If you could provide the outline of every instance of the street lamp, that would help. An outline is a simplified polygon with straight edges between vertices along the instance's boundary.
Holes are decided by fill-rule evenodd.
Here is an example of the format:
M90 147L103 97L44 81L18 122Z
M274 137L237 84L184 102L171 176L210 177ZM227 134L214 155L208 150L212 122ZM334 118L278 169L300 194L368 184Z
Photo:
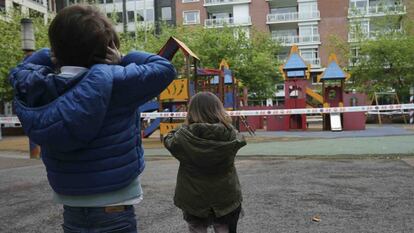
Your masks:
M23 18L22 20L21 18L21 45L22 49L25 54L26 55L30 55L35 49L35 39L34 32L33 21L32 20L27 18Z

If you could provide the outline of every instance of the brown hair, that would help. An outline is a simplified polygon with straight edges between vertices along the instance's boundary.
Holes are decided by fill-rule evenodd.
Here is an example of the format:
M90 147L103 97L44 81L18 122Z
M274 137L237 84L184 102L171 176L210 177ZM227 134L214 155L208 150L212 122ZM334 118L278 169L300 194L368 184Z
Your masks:
M208 123L212 124L216 123L220 123L224 124L228 128L232 127L230 126L231 119L227 114L221 101L217 96L210 92L200 92L192 97L190 101L186 121L187 124L198 123Z
M107 48L113 41L118 49L119 47L119 38L112 25L105 15L100 12L97 8L89 5L72 5L61 10L52 21L49 30L49 38L52 50L60 66L68 65L77 66L89 67L97 63L96 58L100 58L105 59Z

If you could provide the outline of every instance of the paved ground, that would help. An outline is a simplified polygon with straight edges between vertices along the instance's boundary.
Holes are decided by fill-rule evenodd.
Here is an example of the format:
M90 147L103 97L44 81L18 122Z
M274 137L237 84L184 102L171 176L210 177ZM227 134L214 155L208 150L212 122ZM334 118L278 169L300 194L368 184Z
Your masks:
M286 159L249 158L236 161L243 190L245 215L240 222L239 233L308 232L385 232L414 232L414 168L407 163L414 164L414 160L409 158L405 161L390 159L341 160ZM50 189L46 180L44 168L39 161L22 159L22 154L0 153L0 226L0 233L45 232L49 233L60 232L61 210L59 206L52 204ZM142 177L142 181L145 194L144 201L137 208L140 233L179 233L186 232L186 227L181 218L181 213L172 203L173 193L178 163L172 159L154 160L147 161L147 167ZM310 219L317 215L321 217L321 223L314 222Z
M267 156L289 157L293 156L306 157L328 157L352 157L380 155L385 157L390 156L410 155L414 153L414 135L407 135L403 136L364 137L327 139L288 140L284 141L279 140L271 142L255 143L248 143L248 145L242 148L239 153L240 156L262 155ZM145 152L147 156L161 155L166 156L170 155L166 149L162 148L163 149L146 149Z
M414 232L414 167L414 131L400 127L382 128L374 127L365 131L349 133L350 132L294 132L260 133L258 137L249 139L249 144L240 151L237 166L243 188L245 216L240 220L240 233L309 232ZM0 141L0 173L0 233L41 232L51 233L60 232L61 208L51 202L51 191L46 179L45 170L40 160L27 160L28 152L18 148L27 148L25 138L13 138ZM145 199L137 208L138 219L140 232L161 233L177 233L186 232L186 227L181 218L181 213L172 203L176 175L178 165L160 145L155 139L146 140L147 167L142 177ZM320 216L321 223L310 221L313 216Z

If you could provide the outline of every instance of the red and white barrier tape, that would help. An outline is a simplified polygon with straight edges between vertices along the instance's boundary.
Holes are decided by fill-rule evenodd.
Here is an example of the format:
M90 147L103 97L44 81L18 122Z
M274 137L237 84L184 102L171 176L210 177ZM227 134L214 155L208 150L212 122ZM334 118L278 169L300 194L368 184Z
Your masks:
M20 124L20 122L18 118L19 117L0 117L0 124Z
M312 108L290 109L279 109L257 110L250 110L232 111L228 111L229 116L260 116L281 115L304 114L334 113L355 112L369 112L372 114L378 114L379 111L401 111L405 110L414 109L414 104L399 104L397 105L389 105L367 106L341 107L323 108ZM186 112L153 112L151 113L141 113L141 118L186 118Z
M283 115L306 114L335 113L356 112L368 112L368 114L377 114L381 111L393 111L397 114L401 114L401 112L395 112L397 111L410 110L414 110L414 103L412 104L386 105L370 106L339 107L325 108L312 108L290 109L278 109L256 110L227 111L230 116L262 116ZM186 112L146 112L141 114L141 118L185 118L187 114ZM0 117L0 124L21 124L17 117ZM411 114L410 116L410 123L411 121Z

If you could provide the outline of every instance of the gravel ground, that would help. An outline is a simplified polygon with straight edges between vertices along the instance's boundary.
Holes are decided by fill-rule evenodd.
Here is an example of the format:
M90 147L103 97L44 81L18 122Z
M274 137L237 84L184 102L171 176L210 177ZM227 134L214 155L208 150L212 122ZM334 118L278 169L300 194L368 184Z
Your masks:
M401 160L385 160L381 159L353 160L274 159L250 158L236 161L243 190L245 216L240 220L239 231L243 233L304 232L385 232L414 232L414 168ZM38 161L24 162L16 162L9 156L1 161L0 174L0 232L5 233L48 232L46 233L61 232L61 215L62 209L51 201L51 191L46 179L44 168ZM144 201L136 207L139 229L143 233L177 233L186 232L186 225L182 219L181 212L173 205L172 201L178 164L174 159L152 160L148 161L142 180L145 196ZM310 221L313 216L320 216L321 222ZM414 164L412 159L408 159L409 163Z

